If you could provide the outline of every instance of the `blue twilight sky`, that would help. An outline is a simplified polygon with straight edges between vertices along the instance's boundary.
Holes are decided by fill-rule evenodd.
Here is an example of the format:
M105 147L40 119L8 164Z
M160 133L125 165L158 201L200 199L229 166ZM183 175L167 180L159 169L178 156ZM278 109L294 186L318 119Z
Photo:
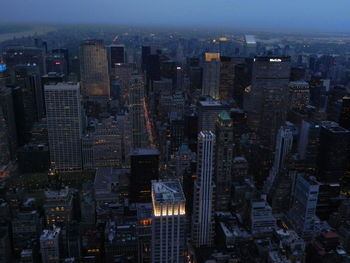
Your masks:
M312 29L330 31L350 32L350 0L0 0L0 22L39 22L62 23L107 23L157 25L181 25L226 26L251 28L304 29L308 30Z

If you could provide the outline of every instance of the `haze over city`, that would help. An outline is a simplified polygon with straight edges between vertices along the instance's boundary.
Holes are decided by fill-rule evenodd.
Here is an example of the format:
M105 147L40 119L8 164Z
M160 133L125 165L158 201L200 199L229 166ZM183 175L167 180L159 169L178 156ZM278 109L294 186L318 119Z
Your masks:
M175 1L171 0L63 0L59 1L43 0L2 0L0 22L73 23L97 23L145 25L212 26L219 27L223 26L235 27L280 30L308 30L348 32L350 27L350 2L346 0L336 0L332 1L322 0L314 1L296 0L292 1L280 0L218 0L214 1L208 0L179 0Z

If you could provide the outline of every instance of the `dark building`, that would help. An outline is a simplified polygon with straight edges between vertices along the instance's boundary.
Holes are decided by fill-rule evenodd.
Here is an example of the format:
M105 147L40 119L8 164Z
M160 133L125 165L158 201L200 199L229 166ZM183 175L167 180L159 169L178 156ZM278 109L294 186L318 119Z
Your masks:
M6 123L8 140L9 147L11 158L14 159L15 157L17 145L17 133L15 115L14 109L14 105L12 93L12 89L3 87L0 86L0 110L2 110L2 113Z
M47 172L50 166L49 149L47 145L43 145L39 144L40 145L30 144L26 144L18 150L17 155L18 153L18 163L20 171L24 173Z
M306 76L306 71L304 67L298 66L300 67L293 67L291 68L291 72L290 81L304 81Z
M317 167L319 179L320 182L335 183L339 183L343 176L347 165L347 154L350 137L350 131L338 125L338 123L327 121L321 122L320 141L320 145L318 157L318 163Z
M34 47L14 46L12 46L7 48L3 54L3 57L7 65L10 75L14 76L14 68L15 66L20 64L24 64L32 66L38 66L39 68L40 75L44 74L45 72L44 61L44 53L43 49Z
M68 67L66 59L63 54L57 53L59 54L50 54L46 56L46 72L50 73L52 72L56 72L64 75L66 79L68 75Z
M158 180L159 170L159 154L158 150L154 149L135 149L131 154L131 166L130 189L130 201L135 203L136 202L151 202L151 180Z
M150 56L151 52L151 47L149 46L142 46L142 59L141 63L143 72L145 69L146 71L146 69L148 62L148 57Z
M247 111L248 119L247 123L250 129L257 134L260 141L263 145L272 149L273 149L277 132L281 125L286 121L288 96L288 86L289 82L291 61L290 57L278 57L270 56L268 57L255 57L253 63L252 82L251 86L244 95L244 109Z
M340 115L339 120L339 125L349 130L350 130L350 97L348 96L346 96L342 98L342 103Z
M52 54L58 54L63 55L64 58L66 62L67 68L67 73L70 73L70 62L69 53L68 49L64 48L60 48L58 49L54 49L52 50Z
M109 47L109 63L111 68L115 68L118 64L125 63L125 49L124 45L112 45L110 46Z
M243 63L245 64L239 64L235 65L234 74L234 80L233 97L235 101L240 108L243 108L243 101L244 93L250 85L251 83L251 68L249 64Z

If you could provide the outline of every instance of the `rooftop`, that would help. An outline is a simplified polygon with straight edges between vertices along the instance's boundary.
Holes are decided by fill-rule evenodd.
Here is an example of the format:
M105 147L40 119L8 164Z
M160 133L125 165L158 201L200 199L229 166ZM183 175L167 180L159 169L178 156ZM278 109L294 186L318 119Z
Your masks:
M185 197L179 180L175 179L176 180L165 180L153 181L152 184L152 198L153 196L155 202L164 203L166 203L171 202L169 203L178 202L185 202Z
M134 149L131 154L132 155L159 155L159 151L157 149L151 148L137 148L139 149Z
M59 234L61 230L59 227L54 227L53 230L46 230L48 229L43 230L43 234L41 235L40 240L51 240L56 238Z
M227 111L223 111L217 116L222 120L231 120L230 116Z

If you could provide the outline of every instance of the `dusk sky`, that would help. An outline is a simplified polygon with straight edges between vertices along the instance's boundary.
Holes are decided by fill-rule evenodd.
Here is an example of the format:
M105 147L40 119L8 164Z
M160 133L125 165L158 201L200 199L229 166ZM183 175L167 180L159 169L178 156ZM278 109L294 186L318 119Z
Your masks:
M62 23L103 23L157 25L182 25L225 26L255 28L300 29L313 29L331 31L350 31L350 0L296 0L290 1L284 0L166 0L48 0L1 0L0 22L39 22Z

